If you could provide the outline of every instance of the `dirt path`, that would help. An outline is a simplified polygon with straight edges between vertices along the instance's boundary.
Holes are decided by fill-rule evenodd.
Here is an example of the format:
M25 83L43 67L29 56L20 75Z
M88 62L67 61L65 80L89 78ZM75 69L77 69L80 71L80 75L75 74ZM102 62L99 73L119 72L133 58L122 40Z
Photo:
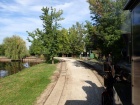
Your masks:
M66 62L63 62L62 70L59 77L57 82L53 82L46 90L47 91L43 93L42 97L38 99L37 105L101 105L101 94L103 91L104 90L103 87L93 72L89 69L88 69L81 65L81 63L73 59L69 59L63 58Z

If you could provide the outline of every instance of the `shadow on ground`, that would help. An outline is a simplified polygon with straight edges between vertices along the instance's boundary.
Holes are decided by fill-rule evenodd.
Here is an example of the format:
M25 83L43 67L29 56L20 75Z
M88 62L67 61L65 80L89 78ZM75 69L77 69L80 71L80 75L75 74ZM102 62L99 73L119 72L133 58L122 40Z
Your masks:
M90 81L85 81L85 82L90 85L88 86L83 86L82 88L85 92L87 95L86 99L88 100L67 100L65 104L66 105L101 105L101 95L104 90L104 88L103 87L99 87L94 83L93 83Z
M131 88L131 84L124 81L120 81L122 82L116 82L113 84L115 89L121 100L124 105L131 105L131 101L132 95L131 90L132 92ZM83 61L76 61L75 60L74 65L78 67L82 67L92 70L96 71L99 75L103 77L104 73L105 74L103 70L103 65L102 65L97 62ZM84 104L68 104L68 105L86 105L87 104L87 105L97 105L93 103L95 102L92 103L94 104L88 104L88 103L89 101L86 102L86 104L83 103ZM94 86L96 84L92 85L93 88ZM90 97L94 97L91 95L91 96L89 95ZM87 99L88 101L89 99L88 97ZM93 91L94 93L94 90Z
M105 74L103 70L103 65L101 65L101 64L97 62L85 61L80 61L76 60L78 61L73 62L76 67L83 67L87 69L90 69L95 71L101 76L103 76Z

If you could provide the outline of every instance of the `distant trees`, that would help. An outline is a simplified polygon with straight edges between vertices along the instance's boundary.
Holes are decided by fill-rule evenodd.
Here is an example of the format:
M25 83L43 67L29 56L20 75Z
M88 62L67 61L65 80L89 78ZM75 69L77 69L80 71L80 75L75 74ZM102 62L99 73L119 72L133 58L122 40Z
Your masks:
M63 28L64 29L59 30L58 41L58 48L59 46L58 50L58 54L62 54L62 56L66 55L66 57L68 53L69 54L71 52L70 47L69 32L67 29Z
M2 44L0 44L0 55L4 55L5 53L4 45Z
M72 55L78 55L82 52L84 51L84 39L83 41L85 34L85 32L84 25L79 23L80 22L76 22L76 24L69 28L69 33L68 38L69 36L69 40L70 46L69 44L70 48L70 51Z
M8 37L3 40L4 50L5 48L5 56L14 60L18 60L23 58L24 56L28 55L28 51L25 44L25 41L21 38L19 36L13 35L12 37Z
M43 49L42 40L39 39L41 35L40 33L39 35L40 31L41 30L37 29L33 32L27 32L28 34L31 38L28 37L27 39L30 43L31 41L31 46L29 48L29 53L32 55L39 55L43 54Z
M124 2L127 0L87 0L90 5L90 9L92 21L92 23L88 21L87 20L85 25L81 24L78 22L70 27L69 29L61 28L61 24L58 22L64 19L61 16L63 13L62 9L57 11L55 8L50 8L44 7L42 8L42 12L43 12L40 18L43 22L43 30L37 29L36 30L32 32L28 32L29 38L28 36L28 41L31 42L31 46L29 48L30 54L36 55L40 55L42 54L46 57L46 61L51 60L53 64L54 60L54 56L60 54L64 55L65 54L79 55L82 51L83 52L85 47L86 47L86 51L97 49L99 49L103 54L107 54L111 52L115 55L120 54L120 53L123 43L121 35L122 33L121 27L123 23L125 29L122 30L125 30L129 28L125 23L124 25L125 18L126 20L126 15L123 10ZM16 36L11 37L13 38L5 38L4 43L4 44L0 46L0 54L3 55L3 47L4 45L5 51L5 55L10 58L15 59L19 59L26 55L27 54L27 50L25 46L25 42L20 38Z
M58 22L61 20L63 20L63 18L61 18L61 16L63 12L62 10L56 11L56 9L51 7L52 8L43 7L42 9L43 13L40 17L40 18L43 22L43 30L37 29L33 32L28 32L29 38L28 36L28 41L32 43L30 47L30 53L35 54L42 54L45 56L46 60L46 61L51 60L53 64L54 55L55 56L59 54L66 55L70 54L73 55L79 55L84 49L84 41L85 29L83 24L81 24L78 22L74 25L68 29L62 28L61 29L61 25Z
M39 17L43 22L43 30L37 29L33 32L28 32L29 36L28 40L33 43L30 47L30 53L34 54L36 55L41 54L45 55L47 61L48 60L52 60L52 64L54 56L60 53L62 54L66 54L79 55L82 51L83 53L85 46L87 51L91 50L98 49L104 54L109 54L107 53L112 52L113 54L117 53L116 54L120 53L122 46L122 41L123 43L121 36L122 32L121 30L121 26L124 21L126 17L123 11L123 3L125 3L121 0L87 0L90 5L90 9L92 16L93 23L86 21L86 24L84 25L77 22L74 26L73 24L69 29L60 28L61 26L59 23L60 20L64 20L61 16L63 12L62 10L56 11L56 9L51 7L52 8L43 7L42 10L43 14Z
M85 26L84 24L85 30L85 34L86 32L84 40L86 49L86 51L95 50L98 48L99 39L98 41L99 37L96 33L96 26L93 26L91 22L87 21L86 22Z

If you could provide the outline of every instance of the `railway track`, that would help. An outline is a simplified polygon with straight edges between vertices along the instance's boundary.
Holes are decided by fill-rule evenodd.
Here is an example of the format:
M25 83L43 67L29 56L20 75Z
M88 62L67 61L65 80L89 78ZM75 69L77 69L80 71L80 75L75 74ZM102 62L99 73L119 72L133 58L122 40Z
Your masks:
M65 60L67 61L63 60L58 64L57 74L59 70L59 72L58 79L52 83L54 84L50 86L52 87L48 89L49 85L46 90L50 90L45 93L43 99L42 97L39 104L39 102L35 105L88 105L92 103L96 104L94 105L99 105L101 102L100 95L103 91L104 90L100 82L96 77L93 72L89 70L90 68L89 66L85 65L81 62L74 60ZM66 68L70 67L69 68L69 69Z
M59 76L59 77L57 81L54 85L49 93L48 97L46 97L46 98L42 105L59 105L61 100L61 99L64 89L67 79L66 80L67 76L67 68L66 61L65 60L61 60L60 68L59 73L60 71Z

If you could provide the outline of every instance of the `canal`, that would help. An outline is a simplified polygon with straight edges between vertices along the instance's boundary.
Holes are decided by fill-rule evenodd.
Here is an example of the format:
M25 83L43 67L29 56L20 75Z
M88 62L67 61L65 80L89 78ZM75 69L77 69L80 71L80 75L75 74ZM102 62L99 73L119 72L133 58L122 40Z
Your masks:
M2 78L13 74L18 73L18 72L24 70L22 69L26 68L39 64L39 62L24 62L18 61L8 62L4 62L0 61L0 78Z

